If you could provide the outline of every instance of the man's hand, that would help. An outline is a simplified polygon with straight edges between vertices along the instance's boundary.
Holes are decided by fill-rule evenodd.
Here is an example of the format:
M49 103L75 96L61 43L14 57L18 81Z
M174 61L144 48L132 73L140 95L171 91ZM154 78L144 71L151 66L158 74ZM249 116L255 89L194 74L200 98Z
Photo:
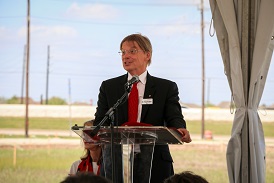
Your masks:
M184 142L189 143L192 141L188 130L183 128L178 128L177 130L182 134L182 138L180 139Z

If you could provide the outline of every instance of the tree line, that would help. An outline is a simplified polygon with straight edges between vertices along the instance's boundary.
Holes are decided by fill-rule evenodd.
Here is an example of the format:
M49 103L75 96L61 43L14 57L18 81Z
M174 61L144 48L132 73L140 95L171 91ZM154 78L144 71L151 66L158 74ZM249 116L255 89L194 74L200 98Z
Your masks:
M21 97L14 96L10 98L0 97L0 104L25 104L26 99ZM54 96L48 99L48 105L66 105L68 104L65 99L63 99L59 97ZM35 101L31 98L28 99L30 105L31 104L46 104L45 100L42 100L42 98L39 102Z

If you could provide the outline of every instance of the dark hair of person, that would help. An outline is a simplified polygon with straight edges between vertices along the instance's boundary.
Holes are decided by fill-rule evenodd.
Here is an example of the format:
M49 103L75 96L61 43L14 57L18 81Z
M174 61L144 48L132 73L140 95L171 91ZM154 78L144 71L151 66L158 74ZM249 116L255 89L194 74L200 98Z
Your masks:
M67 176L64 180L59 183L110 183L112 182L104 177L93 174L95 173L87 172L79 172L75 175L71 176Z
M165 180L164 183L209 183L206 179L199 175L192 173L194 172L189 171L185 171L180 173L179 173L172 176Z

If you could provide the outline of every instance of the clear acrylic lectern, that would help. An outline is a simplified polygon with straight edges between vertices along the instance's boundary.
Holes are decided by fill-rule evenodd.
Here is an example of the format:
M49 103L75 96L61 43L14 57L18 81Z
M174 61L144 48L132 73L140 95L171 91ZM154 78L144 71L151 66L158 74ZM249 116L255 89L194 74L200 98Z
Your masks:
M135 157L140 151L140 147L145 149L146 152L149 152L150 157L146 156L147 162L148 163L152 164L154 147L155 145L178 144L184 144L181 140L181 135L175 128L171 128L160 126L116 126L112 129L108 126L102 126L99 130L96 136L93 136L93 131L96 126L89 126L85 127L76 125L72 127L73 131L86 141L91 143L102 144L103 153L104 169L106 170L112 167L105 160L110 158L110 145L111 141L115 143L115 148L119 147L119 149L115 149L115 153L122 154L120 164L118 162L117 168L121 164L122 168L120 177L122 178L124 183L133 183L133 173L134 161ZM105 171L105 176L108 178L112 177L106 173L110 171ZM147 172L149 173L148 178L150 177L151 167ZM148 180L144 182L150 182Z

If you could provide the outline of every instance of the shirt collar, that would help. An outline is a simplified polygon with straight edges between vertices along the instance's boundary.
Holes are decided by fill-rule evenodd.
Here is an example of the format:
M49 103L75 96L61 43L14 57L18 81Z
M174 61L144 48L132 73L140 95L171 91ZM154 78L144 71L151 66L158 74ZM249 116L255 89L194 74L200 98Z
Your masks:
M139 77L139 81L143 84L145 85L146 83L147 73L147 69L146 71L142 73L142 74L137 77ZM133 76L129 73L128 74L128 80L130 80Z

